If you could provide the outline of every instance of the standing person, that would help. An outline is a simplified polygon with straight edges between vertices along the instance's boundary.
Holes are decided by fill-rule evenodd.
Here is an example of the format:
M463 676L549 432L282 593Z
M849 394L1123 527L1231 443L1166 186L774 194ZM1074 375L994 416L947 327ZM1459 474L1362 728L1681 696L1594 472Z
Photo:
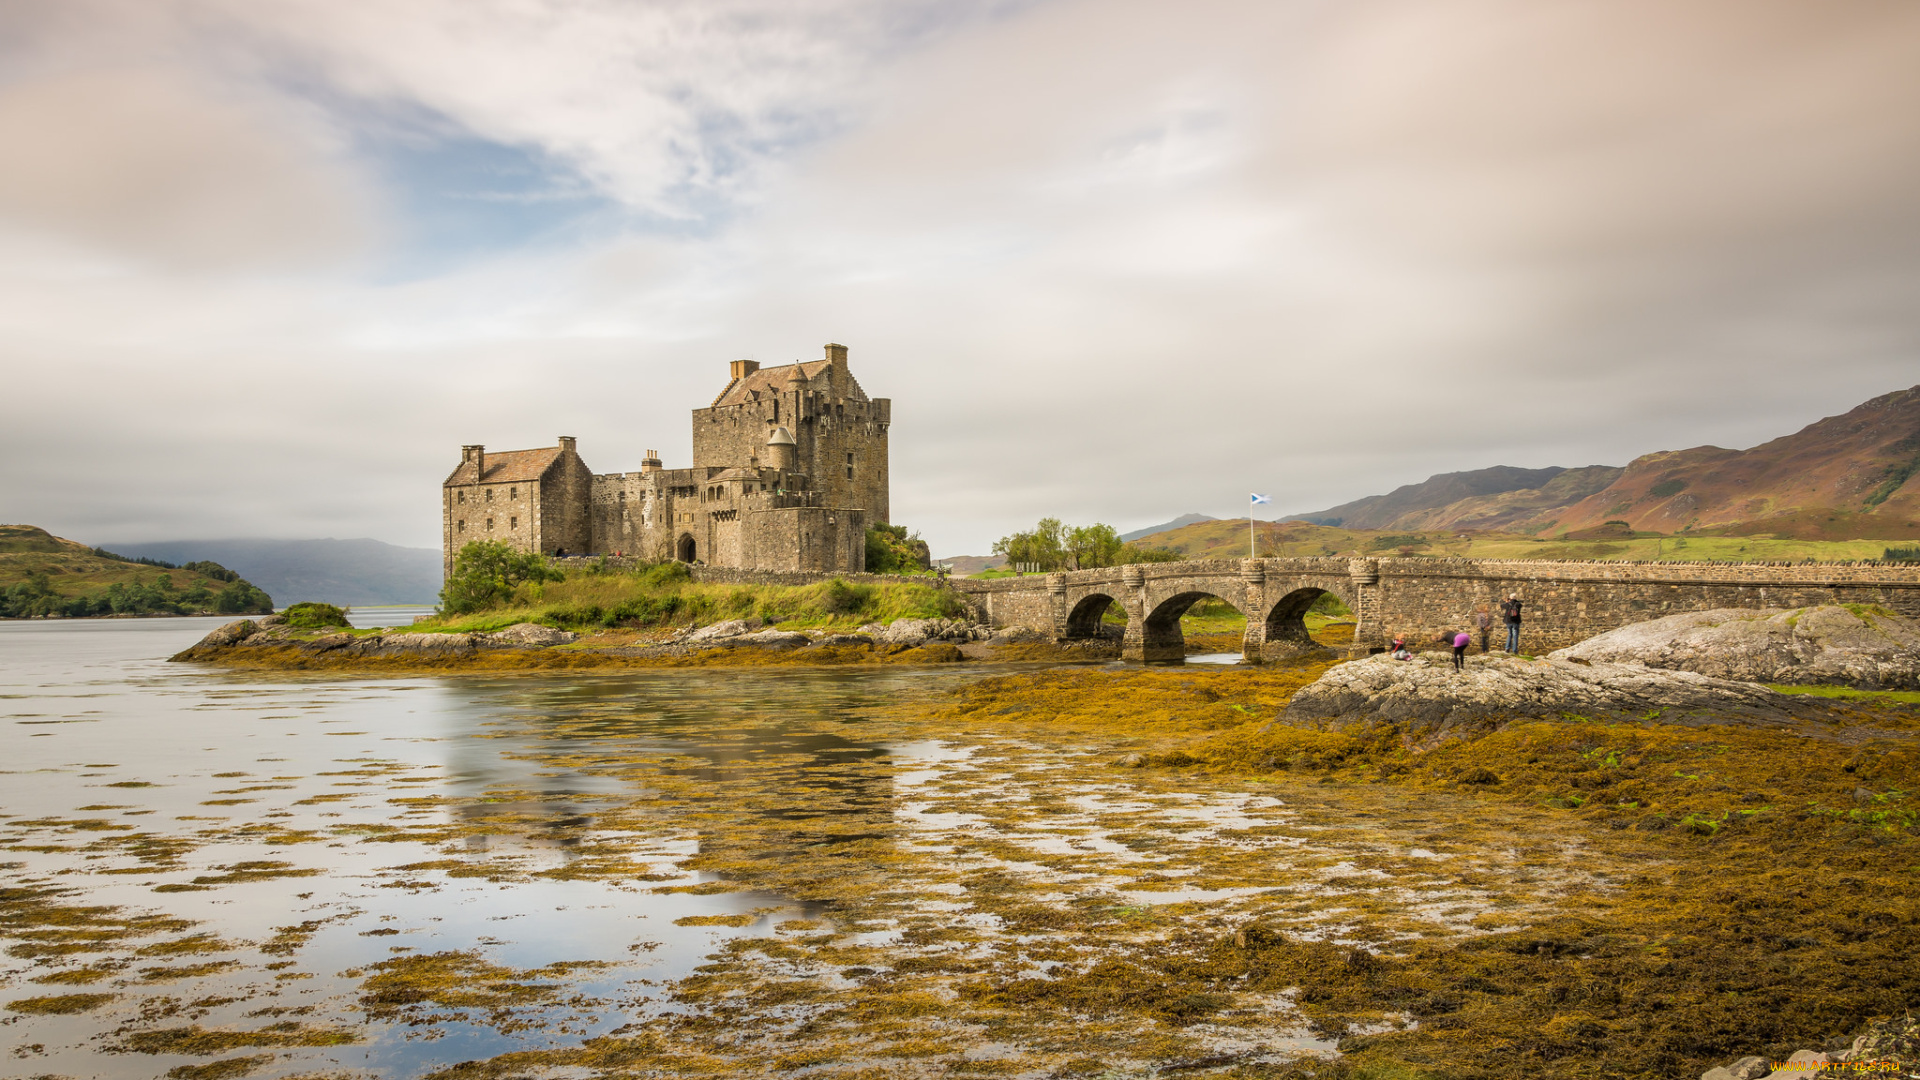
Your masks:
M1502 607L1502 615L1507 631L1506 651L1511 654L1518 654L1520 629L1522 622L1522 602L1516 593L1511 593Z
M1482 654L1490 652L1490 633L1491 617L1488 604L1479 604L1474 615L1474 622L1479 634Z

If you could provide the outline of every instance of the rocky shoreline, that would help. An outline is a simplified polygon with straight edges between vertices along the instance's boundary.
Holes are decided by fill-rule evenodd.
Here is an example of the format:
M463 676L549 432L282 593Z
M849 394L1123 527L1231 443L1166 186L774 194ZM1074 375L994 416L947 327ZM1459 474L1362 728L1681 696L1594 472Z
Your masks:
M963 660L1106 659L1107 643L1059 646L1040 633L1025 629L1001 630L953 619L900 619L889 625L870 624L852 632L792 631L766 627L757 620L733 620L682 630L660 641L636 642L587 636L526 622L487 632L430 632L402 630L354 633L345 628L301 629L277 615L225 624L170 660L178 662L210 662L235 666L289 668L365 666L374 669L405 667L459 668L573 667L723 662L729 657L748 664L779 658L796 664L899 663L949 663ZM1035 656L1036 649L1058 656Z

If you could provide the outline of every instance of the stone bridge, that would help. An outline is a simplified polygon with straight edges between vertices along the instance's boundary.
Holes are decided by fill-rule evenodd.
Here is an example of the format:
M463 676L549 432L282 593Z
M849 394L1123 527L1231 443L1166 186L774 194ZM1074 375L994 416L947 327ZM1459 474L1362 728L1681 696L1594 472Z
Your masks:
M1396 634L1412 645L1425 645L1445 630L1467 629L1480 604L1494 613L1496 641L1505 639L1498 620L1499 603L1512 592L1524 600L1523 650L1533 654L1563 647L1622 625L1689 611L1728 608L1796 607L1838 603L1874 604L1920 618L1920 565L1875 563L1829 564L1573 562L1412 558L1274 558L1239 560L1198 560L953 583L995 627L1033 627L1063 640L1096 636L1108 605L1118 605L1127 617L1122 657L1142 661L1175 660L1186 654L1179 620L1194 603L1213 596L1247 616L1242 655L1253 661L1280 659L1320 647L1309 638L1303 616L1323 592L1335 594L1355 613L1354 656L1382 650Z

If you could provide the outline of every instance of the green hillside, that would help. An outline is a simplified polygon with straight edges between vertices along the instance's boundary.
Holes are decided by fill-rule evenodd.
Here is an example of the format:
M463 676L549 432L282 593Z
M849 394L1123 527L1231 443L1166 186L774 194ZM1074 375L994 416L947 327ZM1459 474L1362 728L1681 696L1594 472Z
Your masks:
M271 612L272 600L264 592L215 562L196 562L177 567L157 560L136 560L60 538L30 525L0 525L0 617L18 618L55 616L76 617L155 614L250 614Z
M1260 522L1257 531L1260 557L1341 556L1409 556L1520 559L1655 561L1801 561L1846 562L1883 559L1890 545L1883 540L1804 540L1764 536L1709 535L1698 532L1670 536L1610 526L1555 539L1496 532L1365 530L1315 525L1302 522ZM1193 524L1141 539L1140 546L1167 549L1188 558L1246 558L1249 550L1248 523L1244 519Z

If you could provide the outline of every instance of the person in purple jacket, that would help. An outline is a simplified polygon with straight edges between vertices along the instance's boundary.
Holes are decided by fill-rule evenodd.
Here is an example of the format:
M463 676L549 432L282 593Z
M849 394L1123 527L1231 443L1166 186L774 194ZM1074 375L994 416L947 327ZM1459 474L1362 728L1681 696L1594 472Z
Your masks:
M1465 653L1472 641L1472 634L1468 631L1463 630L1456 632L1452 631L1442 632L1437 640L1451 646L1453 667L1457 671L1463 670Z

